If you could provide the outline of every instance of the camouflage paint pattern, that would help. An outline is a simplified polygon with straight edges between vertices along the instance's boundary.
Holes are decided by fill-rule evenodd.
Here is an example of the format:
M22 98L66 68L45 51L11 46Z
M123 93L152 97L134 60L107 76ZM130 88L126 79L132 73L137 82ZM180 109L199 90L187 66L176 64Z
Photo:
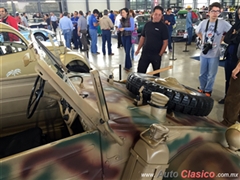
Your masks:
M96 129L91 129L86 126L86 131L82 133L65 138L30 150L7 157L0 160L0 179L4 180L13 179L23 180L70 179L102 179L113 180L121 179L123 172L129 157L131 148L133 148L140 137L140 133L148 128L151 124L160 122L160 120L151 115L149 105L140 106L136 107L133 103L133 95L127 91L124 84L117 83L109 84L103 77L102 82L110 116L109 124L112 129L124 142L122 146L113 141L109 141L105 136L107 136ZM166 172L174 171L179 175L176 179L183 179L179 176L183 170L200 171L213 171L216 173L240 173L240 157L233 154L225 148L227 144L224 136L226 129L218 123L206 117L197 117L175 113L175 114L166 116L166 120L164 124L170 131L168 135L167 144L169 151L169 167ZM84 80L83 87L80 87L78 78L71 78L80 94L88 95L84 100L89 104L98 112L92 81L89 74L81 74ZM163 177L159 177L159 179L170 179ZM153 179L151 178L142 178L145 179Z

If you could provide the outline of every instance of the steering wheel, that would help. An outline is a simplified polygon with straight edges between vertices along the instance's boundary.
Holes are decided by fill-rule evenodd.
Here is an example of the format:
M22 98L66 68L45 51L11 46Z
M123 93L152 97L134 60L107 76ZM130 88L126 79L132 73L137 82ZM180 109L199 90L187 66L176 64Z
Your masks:
M32 89L28 104L27 109L27 118L31 118L35 111L44 92L45 80L43 80L39 75L36 79ZM35 98L33 100L33 98L35 94ZM38 85L39 83L39 87ZM38 90L37 88L38 86Z

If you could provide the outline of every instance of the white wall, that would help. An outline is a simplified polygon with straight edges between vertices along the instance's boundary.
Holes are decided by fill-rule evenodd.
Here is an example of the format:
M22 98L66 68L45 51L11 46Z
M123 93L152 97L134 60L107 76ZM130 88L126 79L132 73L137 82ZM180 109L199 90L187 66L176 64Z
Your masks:
M78 10L82 10L84 14L85 14L87 10L86 7L86 0L67 0L68 11L71 12L69 13L76 11L74 10L80 11ZM91 12L95 9L97 9L101 12L103 12L103 10L107 9L107 0L89 0L89 9ZM125 7L125 0L109 0L110 2L110 9L108 10L120 10L120 9Z
M98 12L103 12L103 10L107 9L107 1L105 0L89 0L89 9L92 13L94 9L98 9L100 11Z
M84 16L87 11L86 6L86 1L84 0L67 0L67 5L69 14L70 13L74 13L72 12L76 11L80 12L78 11L82 10L84 14Z
M117 11L118 11L123 8L125 7L125 0L109 0L110 2L110 10Z

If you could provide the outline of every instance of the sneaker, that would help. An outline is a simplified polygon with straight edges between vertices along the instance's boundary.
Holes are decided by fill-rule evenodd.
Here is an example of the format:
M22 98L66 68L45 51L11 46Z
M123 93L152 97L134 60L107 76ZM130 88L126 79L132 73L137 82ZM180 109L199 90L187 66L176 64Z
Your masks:
M211 97L211 92L205 92L204 94L209 97Z
M218 103L220 104L224 104L225 100L225 98L223 98L219 100Z
M198 92L203 93L205 92L198 87Z
M111 53L111 54L108 55L110 56L115 55L113 54L115 53Z

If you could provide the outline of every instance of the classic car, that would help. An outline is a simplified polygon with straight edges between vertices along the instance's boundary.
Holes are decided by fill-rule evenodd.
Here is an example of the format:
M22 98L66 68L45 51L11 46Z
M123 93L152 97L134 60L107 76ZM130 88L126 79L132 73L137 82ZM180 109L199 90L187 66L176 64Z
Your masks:
M149 86L156 77L133 73L129 75L127 82L127 88L131 82L134 88L140 88L138 98L131 93L122 82L110 81L99 75L98 70L93 70L88 73L69 73L67 69L40 41L33 42L31 61L37 61L35 69L39 75L34 84L28 106L34 106L47 91L44 87L44 83L48 82L59 94L47 93L47 96L57 100L63 117L62 123L45 121L41 123L32 121L28 126L17 119L14 127L23 130L17 133L12 127L12 135L4 136L0 141L5 143L0 148L3 155L0 161L1 174L0 179L22 179L26 180L43 179L104 179L108 180L174 179L215 179L219 177L230 178L234 180L238 180L240 171L240 125L236 124L228 129L216 121L205 117L199 117L177 113L167 115L166 108L169 99L166 95L173 92L169 90L165 94L153 92L147 104L143 104L141 99L147 100L148 89L154 89L154 86ZM142 86L134 87L134 82L138 85L139 76L142 80ZM164 80L157 79L156 85L163 86ZM3 121L3 126L7 126L9 122ZM196 112L203 108L199 106Z
M44 20L43 18L32 18L34 19L29 19L28 21L30 29L31 28L46 28L47 30L47 24Z
M137 27L138 27L137 31L139 35L139 37L141 33L143 28L146 23L146 22L151 21L151 15L149 14L145 14L141 15L137 15L134 17L134 21Z
M19 24L18 26L19 30L24 37L29 40L30 31L31 32L32 32L36 38L37 38L42 41L46 41L49 40L49 34L55 41L56 39L56 34L54 32L47 29L41 28L28 28L24 26Z

